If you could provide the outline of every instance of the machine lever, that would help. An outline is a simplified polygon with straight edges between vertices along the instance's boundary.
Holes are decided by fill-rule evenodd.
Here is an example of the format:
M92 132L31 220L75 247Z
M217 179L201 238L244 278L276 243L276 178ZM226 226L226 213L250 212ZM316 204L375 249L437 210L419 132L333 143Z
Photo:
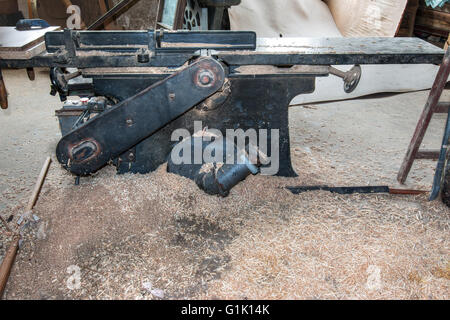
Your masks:
M346 93L350 93L354 91L358 85L362 74L361 68L359 65L355 65L353 68L346 72L337 69L331 66L329 66L329 70L330 74L332 74L341 78L344 80L344 90Z
M89 175L134 146L189 110L222 88L225 81L225 70L219 62L212 58L202 58L178 72L150 86L133 96L119 103L110 109L88 121L62 138L57 147L57 157L59 162L68 170L77 175Z

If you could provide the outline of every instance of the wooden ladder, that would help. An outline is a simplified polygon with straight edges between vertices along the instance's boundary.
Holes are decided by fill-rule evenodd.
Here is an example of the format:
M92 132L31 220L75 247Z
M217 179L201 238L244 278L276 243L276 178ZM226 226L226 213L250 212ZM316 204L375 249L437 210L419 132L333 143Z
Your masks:
M447 82L450 72L450 48L447 48L443 61L440 67L426 103L418 123L399 172L397 178L400 183L404 185L413 164L416 159L429 159L436 160L439 158L440 150L420 150L423 139L432 117L434 113L448 113L450 108L450 102L440 102L441 96ZM443 141L445 146L447 142Z

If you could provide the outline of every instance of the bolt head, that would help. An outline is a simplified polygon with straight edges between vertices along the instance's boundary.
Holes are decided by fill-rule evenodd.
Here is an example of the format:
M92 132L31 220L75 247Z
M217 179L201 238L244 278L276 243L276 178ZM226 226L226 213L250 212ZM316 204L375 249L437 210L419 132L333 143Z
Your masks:
M129 127L133 126L134 123L132 119L127 119L126 122L127 126Z
M201 86L209 86L214 82L215 78L213 73L209 70L203 70L198 73L198 81Z

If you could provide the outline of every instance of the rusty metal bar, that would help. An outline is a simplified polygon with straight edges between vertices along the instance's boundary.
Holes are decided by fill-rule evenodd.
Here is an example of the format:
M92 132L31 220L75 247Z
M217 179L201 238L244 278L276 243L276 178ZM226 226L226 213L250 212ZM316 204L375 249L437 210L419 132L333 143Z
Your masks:
M450 48L447 50L442 63L438 72L436 78L425 106L421 115L412 139L408 148L408 150L398 174L397 178L400 183L404 184L411 169L413 163L417 156L421 144L434 112L444 89L450 73Z

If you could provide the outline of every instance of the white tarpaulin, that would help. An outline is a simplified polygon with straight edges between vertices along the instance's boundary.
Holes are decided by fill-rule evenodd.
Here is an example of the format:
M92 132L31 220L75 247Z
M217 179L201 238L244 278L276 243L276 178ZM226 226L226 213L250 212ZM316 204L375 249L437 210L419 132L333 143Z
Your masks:
M372 36L374 37L381 36L394 37L399 27L408 1L406 0L325 0L333 16L335 23L344 37Z
M256 32L259 37L342 37L340 32L326 3L320 0L282 0L278 1L268 0L242 0L241 5L234 7L230 10L231 30L251 30ZM359 86L350 95L344 92L342 79L333 76L316 78L316 89L314 93L300 95L293 100L291 104L301 104L322 101L339 100L357 97L382 92L403 92L427 89L431 87L438 70L438 66L430 65L363 65L362 70L362 76ZM382 19L376 24L387 33L389 28L378 24L386 21L392 28L398 24L393 23L392 19ZM346 71L353 66L337 66L337 68ZM377 0L382 4L387 0ZM362 34L359 36L371 36L371 34L366 35Z

